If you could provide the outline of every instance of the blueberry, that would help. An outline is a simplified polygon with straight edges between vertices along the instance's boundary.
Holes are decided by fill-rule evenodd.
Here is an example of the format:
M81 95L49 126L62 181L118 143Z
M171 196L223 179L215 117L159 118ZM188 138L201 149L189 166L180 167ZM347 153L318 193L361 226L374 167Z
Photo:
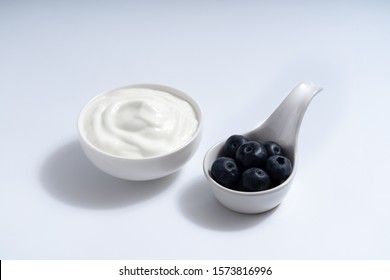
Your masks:
M271 183L269 175L263 170L259 168L254 167L246 170L245 171L242 175L242 181L243 189L246 191L261 191L266 190L270 188L270 183Z
M273 155L268 158L267 163L266 169L273 182L277 182L278 184L282 182L288 178L292 172L292 166L291 162L287 157L279 155Z
M239 147L240 146L245 143L249 141L248 139L241 135L231 135L226 141L222 149L222 155L227 157L234 158L235 158L236 152Z
M268 156L277 155L284 155L283 150L280 145L275 142L269 141L263 144L266 149L268 154Z
M216 159L213 163L211 167L211 175L214 180L218 183L228 188L233 188L235 184L239 181L240 177L240 175L238 167L234 159L227 157L221 157Z
M231 188L237 191L244 191L242 192L248 191L244 188L243 184L242 177L241 175L239 181L235 184L234 188Z
M236 160L238 164L239 165L246 169L252 167L258 167L260 168L265 167L268 155L266 150L265 147L258 142L256 141L248 141L240 146L237 150L236 155Z

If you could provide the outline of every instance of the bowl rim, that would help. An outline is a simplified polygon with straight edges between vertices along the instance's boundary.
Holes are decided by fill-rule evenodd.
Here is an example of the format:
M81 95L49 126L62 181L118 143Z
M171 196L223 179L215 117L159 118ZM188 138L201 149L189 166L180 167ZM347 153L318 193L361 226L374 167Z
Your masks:
M203 114L202 110L197 102L191 96L184 92L176 88L169 86L161 84L151 83L139 83L135 84L130 84L118 87L108 90L102 92L98 94L89 100L80 111L78 116L77 123L77 128L79 136L85 144L96 152L108 157L115 159L124 160L128 160L141 161L159 159L169 156L178 152L192 143L200 134L203 128ZM134 158L123 156L116 155L112 154L100 149L91 143L86 136L83 130L84 120L84 116L90 105L94 103L95 100L105 95L121 90L132 88L139 88L157 90L163 91L173 95L186 101L187 101L194 110L198 121L198 125L195 132L189 140L184 143L184 144L169 152L154 156L145 157L139 158Z

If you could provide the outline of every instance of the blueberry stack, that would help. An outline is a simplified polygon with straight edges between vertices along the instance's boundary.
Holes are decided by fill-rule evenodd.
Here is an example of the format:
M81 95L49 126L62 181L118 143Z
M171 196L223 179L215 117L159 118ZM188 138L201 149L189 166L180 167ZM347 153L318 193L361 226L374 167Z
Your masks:
M226 141L219 156L212 165L211 170L211 176L216 182L227 188L239 191L250 192L262 191L270 189L284 182L290 175L292 171L292 163L285 155L281 146L277 143L269 141L270 142L260 143L256 141L250 140L241 135L232 135Z

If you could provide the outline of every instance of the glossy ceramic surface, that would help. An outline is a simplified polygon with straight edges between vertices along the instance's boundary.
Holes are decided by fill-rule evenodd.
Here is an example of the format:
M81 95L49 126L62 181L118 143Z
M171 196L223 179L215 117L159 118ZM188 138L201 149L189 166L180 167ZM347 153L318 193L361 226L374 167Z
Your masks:
M310 102L315 95L323 89L310 81L305 81L294 88L291 92L264 123L254 130L246 133L241 133L251 140L256 140L261 142L270 141L274 141L280 144L284 149L286 154L290 159L293 165L293 169L292 173L288 179L280 185L269 190L256 192L244 192L228 189L217 183L212 179L210 173L211 165L217 157L225 141L220 142L215 145L206 153L203 163L203 170L212 191L215 196L223 205L232 210L238 212L251 214L264 212L272 209L280 204L288 192L291 186L297 170L297 144L300 127L303 117Z

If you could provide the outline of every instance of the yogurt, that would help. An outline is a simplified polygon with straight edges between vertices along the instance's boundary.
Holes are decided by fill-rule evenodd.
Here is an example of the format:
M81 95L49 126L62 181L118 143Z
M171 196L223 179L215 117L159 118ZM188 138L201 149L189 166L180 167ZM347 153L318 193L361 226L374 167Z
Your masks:
M83 127L85 135L89 142L99 149L107 153L117 156L131 158L142 158L158 156L171 152L185 145L194 135L198 127L198 121L195 110L187 101L167 92L163 91L146 88L123 88L99 96L91 101L86 110L84 116L84 123Z

